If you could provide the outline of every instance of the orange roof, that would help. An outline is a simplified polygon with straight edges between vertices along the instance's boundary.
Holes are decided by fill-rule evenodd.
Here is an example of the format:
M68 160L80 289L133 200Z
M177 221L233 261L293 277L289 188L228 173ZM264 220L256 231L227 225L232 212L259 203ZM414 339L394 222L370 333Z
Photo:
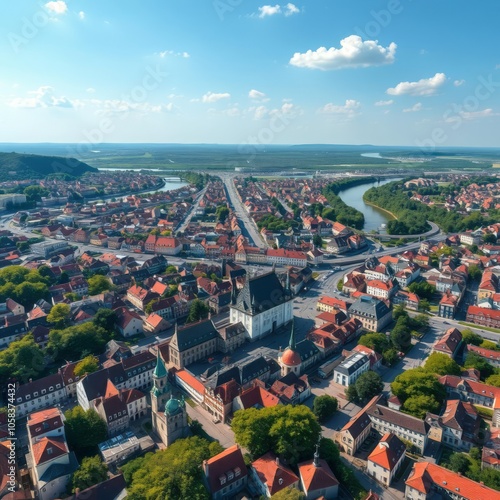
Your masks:
M108 379L107 382L104 399L105 398L110 398L110 397L119 395L119 391L110 379Z
M66 442L62 437L54 437L50 438L44 437L34 444L32 448L32 454L36 465L38 465L56 458L69 452Z
M298 482L299 478L286 466L280 463L276 456L271 452L270 451L252 463L252 466L255 470L259 479L262 483L267 485L270 494L273 495L279 491Z
M61 416L61 412L59 408L51 408L43 410L30 414L28 417L28 426L35 425L42 423L48 419L57 418Z
M390 433L386 433L382 438L376 447L369 456L368 460L380 466L389 471L394 469L405 452L406 447L398 437Z
M148 323L155 328L160 325L160 324L163 320L163 318L159 315L155 313L151 313L146 319L147 324Z
M185 370L180 370L175 373L176 378L177 377L192 388L197 392L202 395L204 394L205 388L203 384L195 377Z
M315 467L314 460L312 460L298 464L299 472L305 490L308 494L317 490L325 489L339 484L339 482L324 459L318 459L318 466Z
M491 499L500 499L500 493L483 485L456 473L437 465L426 462L419 462L414 464L412 471L406 482L406 485L424 494L429 494L433 483L443 489L468 500Z

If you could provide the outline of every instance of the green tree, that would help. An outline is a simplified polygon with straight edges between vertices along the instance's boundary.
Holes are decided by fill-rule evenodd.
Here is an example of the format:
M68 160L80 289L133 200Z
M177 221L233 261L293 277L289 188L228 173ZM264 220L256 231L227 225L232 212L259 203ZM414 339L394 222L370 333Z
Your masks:
M0 383L3 387L10 378L26 383L30 378L37 378L45 367L44 355L39 345L35 342L32 334L27 334L19 340L11 342L8 347L0 352Z
M421 282L415 282L410 284L408 288L413 293L417 294L420 299L426 299L430 301L436 291L435 286L426 282L425 280Z
M47 321L52 324L55 329L61 329L69 326L70 320L70 316L71 310L69 305L65 303L60 303L53 306L49 313L47 317Z
M473 368L478 369L481 375L481 379L484 380L490 376L494 374L494 367L483 358L474 352L469 352L465 359L464 368Z
M150 453L145 456L131 461L121 467L127 484L128 500L180 499L209 500L210 496L203 483L201 466L203 461L211 457L209 446L211 444L205 439L196 436L185 439L179 439L166 449L154 453Z
M208 317L209 309L208 305L199 299L195 299L192 303L190 307L188 316L185 323L192 323Z
M25 282L16 286L13 294L12 298L21 304L26 307L32 307L35 303L41 299L48 299L48 288L46 284L41 282Z
M216 217L218 221L223 223L225 221L229 214L229 209L225 206L218 206L216 210Z
M107 428L106 424L99 416L95 410L91 409L86 411L80 406L76 406L70 409L65 412L65 430L69 446L79 455L94 455L97 450L97 445L106 440L107 434Z
M79 295L73 292L69 292L65 294L64 293L64 297L72 303L77 301L80 299Z
M89 295L97 295L106 291L111 290L113 286L109 280L104 275L96 274L88 278L89 291Z
M278 405L274 407L259 409L252 408L245 410L240 410L235 413L232 423L232 428L235 434L236 442L249 450L253 457L260 456L268 451L272 451L286 460L292 465L312 456L321 428L313 412L305 406Z
M391 341L394 347L400 351L405 351L411 344L411 329L409 324L410 322L409 317L402 316L397 320L396 324L392 330L390 335Z
M471 464L471 462L467 456L463 453L454 452L451 455L447 464L448 468L455 472L458 472L464 475L468 470Z
M490 375L485 381L486 384L489 385L496 387L500 387L500 374L493 374L495 375Z
M356 390L359 400L364 402L381 393L384 386L381 377L376 372L372 371L368 371L359 376L355 383Z
M482 276L482 272L478 265L474 264L471 264L468 268L468 275L470 279L474 281L478 281L480 280Z
M440 375L461 375L461 367L451 358L445 354L437 352L433 352L427 359L424 368L427 371Z
M492 233L489 233L483 236L483 242L487 244L494 244L498 241L497 240L496 236Z
M485 338L479 346L485 349L493 350L498 351L499 349L499 344L496 344L496 343L486 339Z
M323 243L323 241L320 235L319 234L315 234L313 237L313 243L316 247L321 248Z
M431 307L430 303L428 299L421 299L419 303L419 310L423 312L429 312L431 308Z
M315 398L313 404L313 412L316 416L320 422L324 422L329 418L337 411L338 407L338 403L337 399L329 395L325 394Z
M390 366L392 366L399 358L397 349L391 348L389 349L388 349L382 353L383 360L385 365Z
M98 358L92 355L89 355L83 359L75 366L74 373L77 377L87 374L93 373L99 369L99 362Z
M287 487L272 495L271 500L303 500L306 498L304 493L297 489L291 487Z
M93 323L96 328L100 328L105 331L111 333L115 330L115 326L117 319L117 315L116 311L109 309L104 308L100 308L97 312L93 319Z
M32 203L39 201L41 201L41 199L49 194L48 190L38 185L32 185L25 188L23 192L26 196L27 202Z
M478 346L482 343L484 339L478 334L469 329L465 329L461 332L462 334L462 341L466 344L470 344Z
M368 333L363 335L359 339L358 344L372 349L381 355L385 351L390 348L390 342L386 334L380 333Z
M441 403L432 395L427 395L421 394L419 395L412 396L405 400L403 407L405 411L418 418L423 419L428 412L438 414L441 407Z
M350 384L345 390L345 394L348 401L356 404L360 402L359 399L355 384Z
M106 480L107 478L107 466L102 462L98 455L91 457L84 457L78 470L73 474L72 481L72 488L73 494L77 488L78 489L83 490Z
M396 321L401 317L408 317L408 313L407 313L405 304L402 303L395 306L393 310L393 317L394 321Z
M177 273L177 269L176 266L172 265L168 265L166 269L166 274L170 274Z

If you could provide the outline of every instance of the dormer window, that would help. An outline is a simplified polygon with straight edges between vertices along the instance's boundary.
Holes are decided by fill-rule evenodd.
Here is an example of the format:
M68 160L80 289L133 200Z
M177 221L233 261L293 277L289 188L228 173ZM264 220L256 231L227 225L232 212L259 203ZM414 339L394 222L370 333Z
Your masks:
M221 475L219 478L220 484L222 485L226 483L226 477L225 475Z
M53 451L52 447L48 447L47 450L47 454L50 455L54 452Z

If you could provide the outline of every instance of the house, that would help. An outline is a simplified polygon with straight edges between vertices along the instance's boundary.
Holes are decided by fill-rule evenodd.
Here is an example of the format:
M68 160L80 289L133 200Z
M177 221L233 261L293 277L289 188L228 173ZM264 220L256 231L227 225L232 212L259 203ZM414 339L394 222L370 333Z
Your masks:
M473 352L484 359L490 364L497 368L500 367L500 351L496 351L491 349L487 349L477 346L471 344L467 344L466 351L464 354L465 356L469 352Z
M127 291L127 300L136 307L142 311L144 311L147 304L155 299L159 298L159 295L151 291L141 287L137 285L132 285Z
M426 416L425 421L430 425L429 438L446 445L456 450L468 452L476 444L481 420L476 409L472 404L458 400L448 400L442 415L440 416L428 413Z
M372 427L372 423L367 411L379 398L379 396L375 396L371 401L350 420L347 422L341 430L337 432L335 439L341 451L353 456L369 435Z
M407 480L406 481L405 498L409 500L417 500L434 498L438 495L442 498L452 498L455 500L463 500L496 499L500 498L500 494L496 491L472 480L467 478L461 474L439 466L429 462L416 462L413 467Z
M291 266L295 266L304 267L307 265L307 261L308 257L306 253L298 251L291 250L287 250L282 248L276 249L269 248L266 253L267 257L267 264L274 264L280 266L286 265Z
M126 483L122 474L113 477L76 493L72 496L70 500L98 500L102 499L111 500L124 500L127 496Z
M374 332L380 331L392 321L392 311L383 301L373 297L362 296L353 303L349 310L349 317L358 319L366 330Z
M204 481L211 495L212 499L216 500L234 498L234 496L246 486L248 479L248 470L245 463L241 449L238 445L234 445L215 456L203 462L202 468L204 477Z
M443 318L454 319L458 307L459 301L459 297L448 292L444 294L439 303L438 315Z
M148 332L153 334L157 334L162 332L166 330L170 327L170 323L169 323L159 315L155 313L151 313L144 321L144 330Z
M334 370L333 380L337 383L343 386L348 387L354 383L358 379L360 375L364 373L370 369L370 359L366 354L359 352L350 356L337 366Z
M372 430L377 431L381 434L389 432L396 435L399 438L412 443L414 447L421 454L423 454L427 443L428 437L429 424L417 418L387 407L374 403L371 407L367 409L367 414L371 420Z
M318 301L315 308L319 311L333 313L338 310L343 312L346 315L351 304L343 300L338 299L334 297L322 296Z
M116 310L117 315L117 319L116 324L118 329L120 333L123 337L130 337L139 334L143 333L143 323L142 319L137 312L128 309L124 307L122 307Z
M269 452L264 455L253 462L250 469L250 479L258 494L270 498L278 492L288 487L298 489L299 483L299 479L292 470L281 462L278 457L271 452Z
M367 280L366 283L366 293L372 296L383 300L390 299L397 291L399 287L397 281L390 280L386 281L376 280Z
M454 328L449 328L446 332L433 346L433 351L442 353L453 359L454 359L457 353L462 342L462 334L458 329Z
M382 484L387 487L391 485L392 480L404 461L406 448L405 444L395 435L389 432L384 435L375 448L367 458L367 474Z
M269 392L275 396L284 404L302 404L311 394L311 389L309 384L307 375L297 376L295 373L291 372L276 381L270 387Z
M322 497L328 500L338 498L339 482L325 460L320 459L318 449L320 445L317 445L313 460L306 461L298 464L300 482L307 500L314 500Z
M495 310L487 309L472 305L470 305L467 310L467 314L466 321L469 322L474 323L478 325L495 328L500 328L500 310Z
M182 249L182 245L181 241L176 238L170 237L165 237L161 236L157 237L155 245L154 250L156 254L171 255L178 255ZM149 239L151 236L147 238ZM150 245L147 246L150 247Z
M494 429L496 430L491 430L489 439L484 445L483 447L481 464L483 469L486 468L492 468L500 470L500 429Z
M280 399L269 391L264 388L261 384L255 381L252 386L244 390L237 396L233 400L232 407L233 413L240 409L273 407L281 403Z

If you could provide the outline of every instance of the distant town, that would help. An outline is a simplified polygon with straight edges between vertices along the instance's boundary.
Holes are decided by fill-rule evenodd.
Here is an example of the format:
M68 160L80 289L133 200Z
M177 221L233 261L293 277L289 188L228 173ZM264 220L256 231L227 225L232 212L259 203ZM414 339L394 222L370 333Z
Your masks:
M500 498L500 176L494 172L442 172L416 176L313 172L297 177L227 170L183 173L166 178L159 172L88 172L76 179L65 174L0 182L0 472L0 498L147 499L417 499L446 498L475 500Z

